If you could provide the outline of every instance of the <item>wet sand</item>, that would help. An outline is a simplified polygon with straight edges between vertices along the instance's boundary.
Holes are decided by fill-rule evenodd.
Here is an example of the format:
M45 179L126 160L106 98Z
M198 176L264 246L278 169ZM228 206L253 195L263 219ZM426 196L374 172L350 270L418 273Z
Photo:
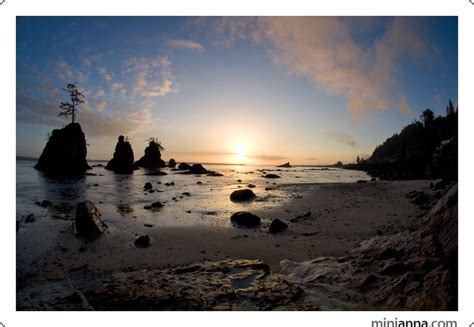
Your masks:
M255 229L215 226L161 227L159 226L147 227L140 223L132 231L118 225L110 225L105 234L93 240L87 240L74 236L71 221L52 219L44 219L22 226L17 235L17 259L18 289L42 282L67 278L71 271L80 271L98 274L107 274L112 272L171 267L201 261L210 261L226 259L262 259L274 271L280 271L280 261L286 259L301 261L321 256L338 256L346 254L364 240L377 235L387 235L419 226L424 209L411 203L403 194L413 190L420 190L430 194L429 181L400 181L392 182L379 181L364 183L284 185L279 186L293 189L303 195L280 207L253 211L262 218L262 225ZM288 230L274 235L268 232L268 226L273 218L278 218L288 223ZM145 248L138 248L133 245L136 235L150 235L151 245ZM295 222L289 221L297 217Z

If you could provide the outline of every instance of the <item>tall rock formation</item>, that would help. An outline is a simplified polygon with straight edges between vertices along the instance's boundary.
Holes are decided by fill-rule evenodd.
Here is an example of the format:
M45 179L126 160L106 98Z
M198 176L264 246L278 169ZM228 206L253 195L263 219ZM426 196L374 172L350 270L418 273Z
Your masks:
M86 160L87 152L87 148L85 136L79 123L72 123L61 129L54 129L37 163L34 168L52 176L75 176L84 174L87 169L91 169Z
M154 141L150 141L149 144L145 150L145 152L144 156L139 159L139 160L135 162L135 167L155 168L164 167L166 166L165 162L161 159L160 144Z
M129 142L124 140L124 136L120 135L118 139L118 143L117 143L113 157L108 163L105 168L106 169L113 171L117 173L125 174L129 174L133 173L134 157L133 151L131 146Z

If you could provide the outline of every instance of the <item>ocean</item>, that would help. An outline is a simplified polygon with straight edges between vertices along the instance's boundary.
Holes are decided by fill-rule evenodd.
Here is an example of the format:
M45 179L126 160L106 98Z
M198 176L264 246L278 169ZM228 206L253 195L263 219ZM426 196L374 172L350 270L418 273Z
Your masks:
M224 175L219 177L188 175L167 168L161 169L168 174L160 177L145 175L148 171L144 169L137 170L131 175L116 174L96 165L106 163L95 161L89 161L89 165L93 166L86 176L72 180L57 180L49 178L33 168L35 161L17 160L16 171L17 219L22 221L32 212L36 220L49 219L74 220L76 203L86 200L94 202L102 214L105 222L109 225L116 225L125 228L129 225L137 223L158 226L188 226L204 224L222 226L230 226L230 215L237 211L251 211L257 209L270 208L283 205L293 198L302 196L300 188L291 188L291 185L309 183L348 183L371 179L365 172L333 168L311 167L278 168L270 166L204 165L206 169L215 171ZM243 203L233 203L229 197L232 191L242 188L247 188L247 184L255 184L253 190L257 196L255 200ZM162 202L163 208L148 210L143 207L156 201ZM281 175L279 179L262 178L262 171ZM144 185L147 181L153 185L154 193L144 192ZM50 201L54 206L44 208L39 205L44 200Z

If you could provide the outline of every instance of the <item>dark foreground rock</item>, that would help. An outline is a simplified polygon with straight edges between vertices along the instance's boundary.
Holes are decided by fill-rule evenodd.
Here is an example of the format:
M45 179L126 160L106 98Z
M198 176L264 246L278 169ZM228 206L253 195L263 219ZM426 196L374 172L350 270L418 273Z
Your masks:
M269 229L270 233L274 234L277 233L281 232L288 228L288 225L282 221L278 219L274 219L271 223Z
M249 212L236 212L238 213L234 213L231 217L231 222L240 226L249 227L255 227L259 225L260 225L260 217Z
M134 166L136 167L155 168L165 167L166 166L165 162L161 159L161 153L160 149L162 149L160 144L154 141L150 141L149 144L145 150L144 156L139 159L139 160L135 162Z
M116 144L115 151L112 159L108 163L105 168L105 169L113 171L117 173L124 174L132 174L134 169L134 156L132 148L129 142L125 140L124 136L120 135L118 139L118 143Z
M247 201L252 199L256 197L256 195L252 190L248 189L243 189L241 190L237 190L232 192L230 196L231 201L238 202L243 201Z
M148 235L143 235L135 239L134 244L139 247L145 247L149 246L150 242L150 239Z
M91 169L86 160L87 152L87 148L85 136L79 123L71 123L63 128L53 130L51 135L37 163L34 168L52 176L75 176L84 174L86 170Z
M103 233L107 226L101 219L101 214L99 211L91 201L85 201L77 204L76 210L76 214L74 226L75 234L81 236L95 235Z

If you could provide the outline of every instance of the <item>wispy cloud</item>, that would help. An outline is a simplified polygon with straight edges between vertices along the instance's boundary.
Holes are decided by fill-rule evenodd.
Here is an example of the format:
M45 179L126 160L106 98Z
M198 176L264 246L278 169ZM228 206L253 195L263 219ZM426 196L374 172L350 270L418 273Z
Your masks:
M357 143L354 138L350 135L346 133L334 130L329 130L331 131L326 132L326 136L330 139L331 139L339 143L347 145L351 147L356 147Z
M205 51L207 49L201 44L193 41L182 39L173 39L168 41L168 45L173 48L182 48L196 51L201 52Z
M419 25L419 18L409 17L397 17L387 23L384 34L369 45L358 43L351 33L353 26L357 24L357 19L345 19L338 17L261 17L253 18L228 17L220 19L215 19L211 27L221 38L218 43L231 46L236 39L247 39L266 47L270 56L275 64L284 67L291 74L309 77L317 87L329 93L341 95L347 100L347 110L354 120L391 107L398 108L402 112L409 112L408 101L397 82L396 75L399 68L400 59L408 57L415 58L426 52L427 46L422 36L422 30Z

